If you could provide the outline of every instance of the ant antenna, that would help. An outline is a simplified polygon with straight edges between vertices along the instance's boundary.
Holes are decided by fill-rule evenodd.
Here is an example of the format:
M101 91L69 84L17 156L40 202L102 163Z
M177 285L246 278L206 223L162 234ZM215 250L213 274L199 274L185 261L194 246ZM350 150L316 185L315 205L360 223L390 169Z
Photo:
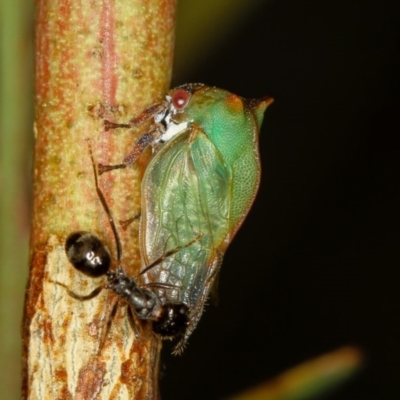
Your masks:
M118 264L119 268L122 256L122 247L121 242L116 225L109 207L107 203L103 193L100 188L98 182L98 176L94 159L92 150L89 139L87 141L93 169L94 173L95 185L97 194L99 198L103 208L107 215L114 237L116 245L117 257Z

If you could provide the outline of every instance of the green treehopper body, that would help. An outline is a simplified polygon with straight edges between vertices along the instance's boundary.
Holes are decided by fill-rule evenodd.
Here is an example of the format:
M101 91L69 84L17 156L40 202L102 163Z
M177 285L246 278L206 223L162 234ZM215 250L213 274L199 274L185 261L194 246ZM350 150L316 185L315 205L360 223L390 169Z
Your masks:
M198 84L187 84L171 90L163 102L150 107L126 125L108 124L113 127L133 127L152 117L154 123L148 132L139 137L129 155L125 158L124 163L116 166L100 166L103 171L123 167L133 162L148 144L153 146L154 154L146 169L142 183L142 203L140 233L141 253L143 264L142 275L145 285L152 285L162 303L182 303L188 306L189 318L175 352L180 352L199 321L204 305L217 276L225 251L248 213L256 195L260 180L260 164L258 144L258 136L265 109L273 100L269 98L258 100L246 100L225 90Z

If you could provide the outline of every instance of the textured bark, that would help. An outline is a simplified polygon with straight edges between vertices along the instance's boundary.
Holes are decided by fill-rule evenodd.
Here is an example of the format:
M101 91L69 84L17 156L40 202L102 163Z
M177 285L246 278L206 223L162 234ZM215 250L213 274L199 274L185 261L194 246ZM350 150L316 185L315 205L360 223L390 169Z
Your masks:
M161 344L146 324L136 320L138 338L129 325L126 307L121 303L106 335L111 309L117 298L111 291L104 290L92 300L80 301L69 296L65 287L53 283L58 281L77 294L87 294L104 283L105 278L89 279L73 268L66 258L64 247L66 236L75 231L84 230L96 233L107 245L115 258L115 244L109 224L95 191L93 172L88 147L90 141L96 161L107 164L121 161L135 138L128 132L104 132L104 119L127 121L151 103L160 99L169 86L173 48L175 0L104 0L100 1L38 0L37 5L36 36L36 94L34 192L33 224L31 238L31 264L29 286L27 291L24 326L24 371L23 396L30 399L152 399L158 397L158 360ZM147 153L131 168L102 175L99 181L115 220L125 220L140 213L140 178L148 158ZM138 225L136 221L125 230L120 229L123 249L123 265L130 276L135 276L140 266L140 253L138 247Z

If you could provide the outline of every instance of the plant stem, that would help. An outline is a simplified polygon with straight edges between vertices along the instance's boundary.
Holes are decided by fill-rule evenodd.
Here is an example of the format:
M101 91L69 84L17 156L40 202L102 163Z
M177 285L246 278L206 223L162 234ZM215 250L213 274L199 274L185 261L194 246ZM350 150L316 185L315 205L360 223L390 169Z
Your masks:
M73 268L66 258L64 247L66 237L74 231L85 230L97 234L107 245L115 259L115 245L109 223L96 194L88 144L89 140L96 162L107 164L120 162L133 142L132 136L124 132L104 132L104 119L127 121L148 105L162 98L170 83L174 33L175 0L123 0L115 1L38 0L36 27L36 94L34 192L33 225L31 235L31 269L26 301L24 328L24 397L31 399L73 398L78 399L152 399L158 397L158 361L161 345L147 324L137 322L138 338L129 325L126 307L119 307L111 322L111 309L117 298L111 291L104 290L92 300L80 301L69 296L65 288L53 282L59 282L75 293L86 294L104 283L104 278L94 279L85 277ZM100 176L100 184L115 220L125 220L140 212L140 178L146 163L145 156L132 168ZM123 265L130 276L135 276L140 268L140 252L138 246L138 225L134 223L126 230L120 230L123 249Z

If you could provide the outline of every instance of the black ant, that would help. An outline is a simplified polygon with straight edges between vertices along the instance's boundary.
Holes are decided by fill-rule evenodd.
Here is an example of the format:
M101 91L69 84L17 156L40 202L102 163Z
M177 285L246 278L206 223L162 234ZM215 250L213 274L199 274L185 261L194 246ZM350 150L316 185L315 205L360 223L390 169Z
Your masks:
M89 150L94 174L96 191L110 224L116 244L117 264L115 271L110 270L112 263L110 253L104 242L91 232L81 231L75 232L69 235L65 243L65 249L68 259L76 269L87 276L94 278L106 275L107 284L97 288L87 295L78 295L67 289L69 296L82 301L89 300L95 297L105 288L114 292L129 305L130 324L134 327L132 314L136 315L139 319L151 321L152 325L152 330L163 338L173 339L184 334L189 323L189 307L182 303L161 302L157 295L152 291L151 287L171 288L176 286L163 283L150 283L140 287L134 278L128 277L121 264L122 252L121 242L115 222L104 195L99 186L97 173L92 151L89 145ZM168 252L150 265L142 273L147 271L183 248L192 244L197 238L193 241ZM116 309L112 309L111 315L115 315ZM64 287L62 283L56 283Z

